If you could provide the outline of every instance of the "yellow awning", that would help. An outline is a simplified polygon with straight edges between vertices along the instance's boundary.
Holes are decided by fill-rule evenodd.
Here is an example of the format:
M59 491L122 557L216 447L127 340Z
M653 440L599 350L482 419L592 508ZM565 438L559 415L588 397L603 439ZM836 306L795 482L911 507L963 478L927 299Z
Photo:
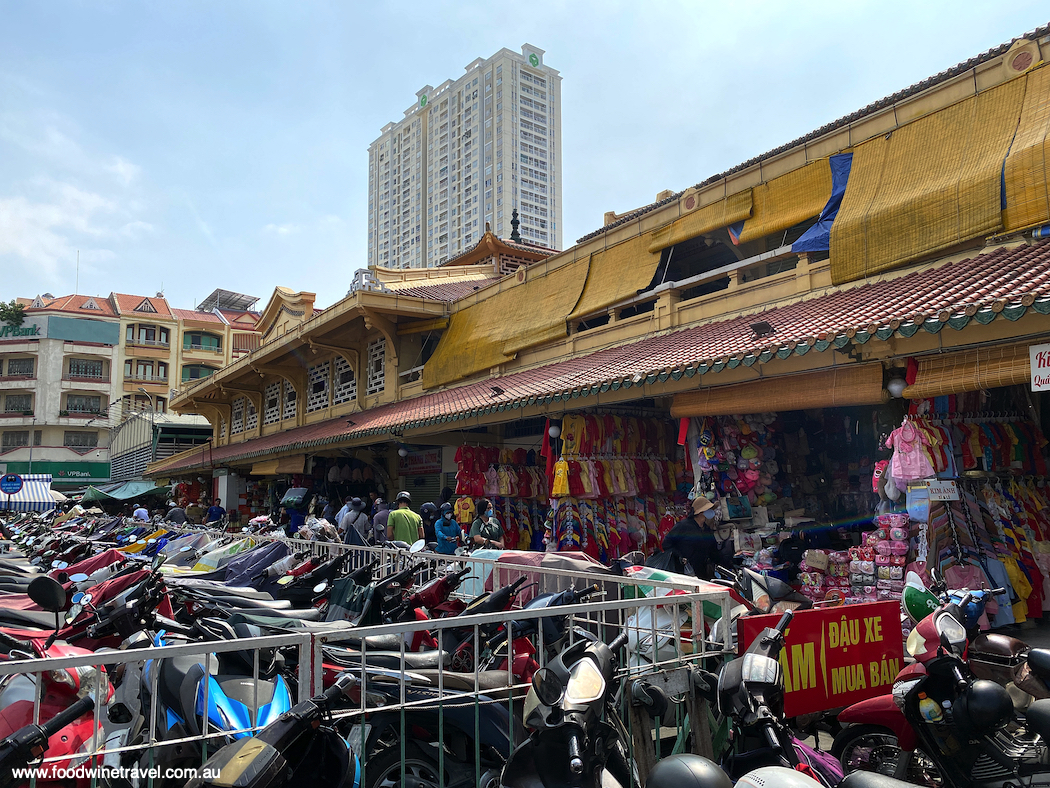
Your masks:
M853 152L852 166L841 209L831 229L830 266L835 285L882 273L964 241L992 234L1001 228L1000 180L1004 160L1017 127L1026 81L1020 77L858 145Z
M808 164L753 188L753 204L751 216L746 221L738 240L742 243L776 233L780 233L808 219L819 216L831 194L832 181L830 165L826 158Z
M294 474L303 473L305 465L305 455L294 455L292 456L258 462L254 463L250 471L250 475L256 475L261 476L283 474Z
M671 408L671 417L676 418L712 416L798 410L810 408L836 407L879 404L886 401L888 395L883 388L882 364L868 363L840 367L802 374L763 379L752 382L712 387L675 394Z
M920 358L915 383L904 390L904 397L912 399L922 399L1013 385L1030 383L1030 357L1028 343L993 347Z
M574 319L593 314L636 295L650 284L660 262L660 254L648 252L649 238L641 235L591 255L589 269L585 286L579 301L569 318Z
M657 253L668 247L746 219L752 215L752 189L746 189L709 205L699 208L652 233L648 249L652 253Z
M1048 184L1050 153L1050 69L1044 65L1034 69L1017 81L1025 81L1025 96L1016 135L1005 163L1003 176L1005 208L1003 214L1004 229L1011 230L1050 222L1050 188Z

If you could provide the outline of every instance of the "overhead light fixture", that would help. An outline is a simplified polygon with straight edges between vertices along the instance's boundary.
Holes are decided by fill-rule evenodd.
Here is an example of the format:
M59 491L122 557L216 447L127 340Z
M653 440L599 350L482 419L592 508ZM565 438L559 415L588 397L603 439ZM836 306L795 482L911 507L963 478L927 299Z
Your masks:
M398 455L403 458L408 456L409 452L405 446L400 446L398 450Z
M770 323L766 321L760 321L750 324L750 327L756 337L760 338L774 334L774 329Z
M551 424L548 430L548 435L552 438L558 438L561 433L561 427L557 424Z

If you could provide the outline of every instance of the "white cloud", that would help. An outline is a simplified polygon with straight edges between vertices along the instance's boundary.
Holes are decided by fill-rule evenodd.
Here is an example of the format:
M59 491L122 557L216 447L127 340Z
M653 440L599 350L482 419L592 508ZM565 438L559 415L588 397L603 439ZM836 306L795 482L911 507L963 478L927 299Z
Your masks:
M265 232L271 233L282 236L285 236L297 233L301 230L301 226L294 224L283 224L279 225L270 223L263 228Z
M154 226L148 222L140 221L133 221L122 226L118 232L123 236L134 239L139 238L148 233L154 231Z
M120 156L115 156L111 164L105 165L105 169L113 174L123 185L127 186L138 177L141 172L141 168Z
M115 203L99 194L85 191L67 183L44 182L44 196L35 200L24 196L0 197L0 257L11 255L38 268L52 281L58 279L59 266L69 265L75 259L77 247L71 236L76 235L86 236L95 241L86 247L84 257L98 262L113 255L111 251L100 247L100 242L116 234L107 224L118 210Z

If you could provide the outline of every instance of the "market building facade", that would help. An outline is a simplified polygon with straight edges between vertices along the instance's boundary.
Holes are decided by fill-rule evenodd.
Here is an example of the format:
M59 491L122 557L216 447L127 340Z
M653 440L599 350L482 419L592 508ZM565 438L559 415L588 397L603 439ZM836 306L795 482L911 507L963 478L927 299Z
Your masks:
M214 428L211 442L152 465L148 475L162 480L212 474L229 500L273 501L272 487L311 483L319 491L419 489L431 500L448 486L460 497L492 495L520 544L532 546L552 492L563 528L556 537L601 556L654 546L662 528L689 509L692 496L705 494L727 511L747 500L748 526L810 520L836 525L869 517L883 494L876 491L878 443L907 416L937 429L967 421L987 425L984 447L955 471L1035 478L1049 407L1030 387L1030 349L1050 338L1050 244L1039 240L1050 224L1046 142L1050 127L1050 28L995 49L718 176L625 215L606 214L606 225L560 253L484 235L467 263L411 274L370 268L344 300L317 314L311 295L277 289L260 319L261 346L172 398L173 410L205 414ZM524 247L523 264L505 272L492 263ZM1011 458L1000 450L1012 433L1030 454Z

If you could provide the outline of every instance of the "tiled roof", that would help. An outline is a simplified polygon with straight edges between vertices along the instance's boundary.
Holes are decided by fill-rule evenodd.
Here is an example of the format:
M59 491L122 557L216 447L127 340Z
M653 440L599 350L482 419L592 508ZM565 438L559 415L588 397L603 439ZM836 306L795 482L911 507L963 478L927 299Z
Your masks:
M481 278L443 282L435 282L431 284L418 284L405 287L399 287L388 285L395 294L419 298L452 302L456 301L494 282L498 281L500 277L486 277Z
M173 308L171 311L174 317L186 321L211 322L222 324L222 320L218 316L211 312L204 312L196 310L192 310Z
M83 295L68 295L55 298L47 302L43 309L37 310L27 307L27 311L57 311L74 313L88 317L116 317L117 315L111 304L105 297L99 296L94 297ZM86 309L82 308L84 304L91 301L100 308L97 309Z
M276 450L303 449L344 440L465 419L522 406L580 399L579 408L589 405L586 398L602 392L734 368L854 343L863 344L875 338L885 341L895 334L910 337L921 329L935 334L947 325L959 331L972 320L984 325L1001 316L1014 321L1030 309L1050 315L1050 241L1030 246L1002 247L972 258L858 286L843 288L785 306L757 310L752 314L696 326L536 368L428 394L351 415L355 425L348 426L345 417L242 443L214 448L209 459L185 458L166 470L261 456ZM773 336L756 340L750 326L763 319L775 329ZM494 398L492 387L497 384L504 393Z
M152 297L127 294L111 293L111 297L116 304L118 314L126 315L150 315L155 314L159 317L171 317L171 313L165 298L156 296ZM145 300L149 300L156 312L136 312L135 309Z
M1016 38L952 67L823 126L803 136L735 166L726 171L709 177L697 184L695 188L701 188L724 179L731 175L817 139L939 84L947 81L1007 52ZM649 212L678 199L683 192L679 192L666 199L631 211L611 223L579 238L577 243L582 243ZM1024 38L1036 40L1050 33L1050 25L1045 25L1025 34Z
M238 311L221 309L220 312L231 324L239 324L242 328L247 327L249 323L253 325L259 321L260 317L259 313L251 311Z

